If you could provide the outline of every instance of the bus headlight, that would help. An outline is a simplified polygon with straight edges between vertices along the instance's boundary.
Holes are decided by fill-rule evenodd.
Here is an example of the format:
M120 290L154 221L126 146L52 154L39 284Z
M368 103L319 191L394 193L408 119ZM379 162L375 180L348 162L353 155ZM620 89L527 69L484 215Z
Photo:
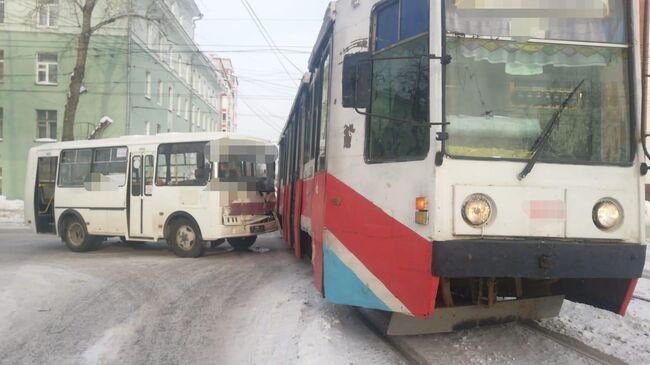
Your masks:
M620 225L623 219L623 211L620 205L617 201L608 198L602 200L596 204L593 210L592 217L595 224L599 229L606 231L614 229Z
M477 227L484 225L489 221L493 213L493 205L490 198L482 194L474 194L467 198L462 208L462 215L464 219L469 225Z

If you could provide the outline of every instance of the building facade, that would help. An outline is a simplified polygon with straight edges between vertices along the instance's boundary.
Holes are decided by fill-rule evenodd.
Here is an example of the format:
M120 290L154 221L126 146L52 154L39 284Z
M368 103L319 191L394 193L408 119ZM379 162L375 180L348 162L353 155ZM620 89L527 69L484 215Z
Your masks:
M236 111L238 92L238 79L235 73L234 67L231 59L219 57L213 54L210 58L220 74L226 82L228 86L227 90L221 95L221 130L225 132L231 132L235 133L237 130Z
M112 18L120 19L94 32L89 45L85 76L75 122L75 139L81 139L153 134L167 132L221 131L222 95L228 92L229 85L210 59L201 52L194 41L195 22L202 16L194 0L99 0L93 15L93 24ZM26 154L31 147L60 140L70 78L76 61L80 11L72 0L0 0L0 194L12 199L23 199Z

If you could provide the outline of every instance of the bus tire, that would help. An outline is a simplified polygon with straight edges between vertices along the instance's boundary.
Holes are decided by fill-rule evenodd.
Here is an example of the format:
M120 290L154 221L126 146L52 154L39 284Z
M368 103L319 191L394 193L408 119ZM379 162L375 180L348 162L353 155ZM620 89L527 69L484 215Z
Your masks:
M219 240L214 240L210 242L210 245L213 249L218 247L224 243L225 241L225 239L217 239Z
M241 237L229 238L227 239L230 246L236 251L245 251L249 249L255 242L257 238L257 236L249 236L247 237Z
M173 251L177 256L185 258L197 258L203 256L205 253L205 246L200 236L199 229L188 219L181 218L173 221L170 227L168 241Z
M88 233L84 222L78 217L71 216L64 219L62 237L62 238L66 245L71 251L80 253L95 250L101 245L101 240L89 234Z

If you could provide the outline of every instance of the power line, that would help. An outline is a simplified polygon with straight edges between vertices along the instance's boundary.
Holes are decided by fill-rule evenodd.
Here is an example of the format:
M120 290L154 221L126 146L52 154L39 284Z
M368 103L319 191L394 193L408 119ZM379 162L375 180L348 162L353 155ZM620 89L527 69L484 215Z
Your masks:
M259 20L254 10L247 0L241 0L246 10L254 21L254 23L269 47L276 49L276 53L275 51L274 54L281 66L289 77L291 80L293 77L286 67L280 56L283 53L277 51L277 44L273 40L266 30L263 25ZM298 86L298 82L294 81L294 85ZM295 66L300 73L300 69ZM283 55L286 60L287 57ZM290 62L292 65L294 64Z

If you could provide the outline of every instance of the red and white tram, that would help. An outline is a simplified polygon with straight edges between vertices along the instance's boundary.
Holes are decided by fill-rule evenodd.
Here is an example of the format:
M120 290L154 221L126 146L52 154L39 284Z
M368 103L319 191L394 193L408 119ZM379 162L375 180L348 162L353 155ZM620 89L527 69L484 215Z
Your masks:
M284 236L297 255L312 258L315 287L331 302L394 312L394 319L428 318L433 330L444 331L497 319L536 318L557 315L563 299L585 303L623 315L643 270L646 252L643 207L645 165L641 139L641 91L639 3L625 0L444 0L341 0L331 4L280 142L278 214Z

